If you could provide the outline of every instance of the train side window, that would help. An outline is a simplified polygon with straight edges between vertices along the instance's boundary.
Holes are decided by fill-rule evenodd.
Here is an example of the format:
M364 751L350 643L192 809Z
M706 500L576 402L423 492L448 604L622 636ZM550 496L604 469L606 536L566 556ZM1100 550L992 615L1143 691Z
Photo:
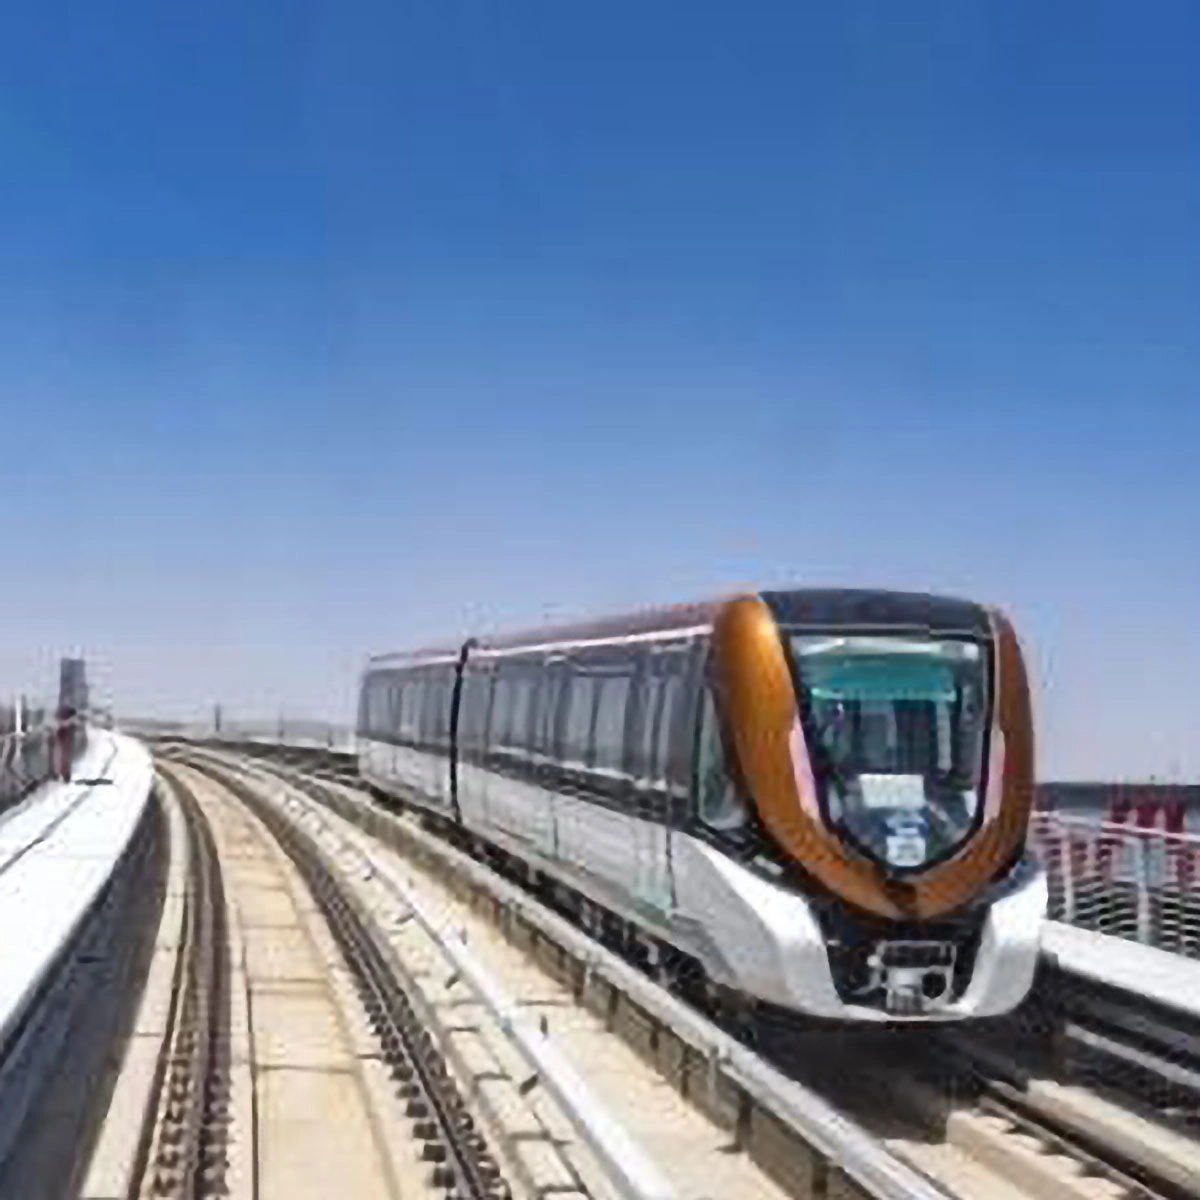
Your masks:
M472 688L475 698L473 717L473 745L477 752L485 751L487 747L488 719L494 690L495 674L489 670L477 674L473 677Z
M404 696L404 692L411 689L411 680L402 691L399 706L392 706L390 692L380 685L377 689L374 706L374 726L377 731L395 737L401 733Z
M383 720L379 726L380 732L387 733L389 738L394 738L400 731L401 712L403 712L404 694L407 690L402 679L397 679L395 683L384 680L383 689Z
M683 693L683 682L678 674L671 674L663 678L660 702L660 714L656 732L657 736L656 758L658 766L658 777L661 778L669 774L672 733L678 720L680 703Z
M413 682L414 686L410 689L405 714L405 721L407 737L414 742L420 741L423 724L423 716L426 700L426 696L429 690L429 682L425 673L421 672L415 678Z
M461 702L462 708L459 733L461 743L464 749L478 751L482 746L487 713L489 687L491 676L485 672L468 669L464 675Z
M498 676L493 667L487 671L483 677L484 696L481 706L479 744L481 752L486 754L491 744L494 734L495 713L497 684Z
M409 718L413 738L417 741L423 743L428 740L430 727L430 715L434 702L436 687L436 679L430 671L424 670L418 680L417 699Z
M434 681L427 670L423 670L418 678L416 691L419 698L409 718L413 738L421 745L428 739L430 724L429 716L433 701Z
M430 704L431 680L424 670L416 678L412 705L404 715L408 729L408 736L418 743L424 742L427 725L426 713Z
M650 657L638 685L635 723L630 735L632 740L631 755L631 770L636 778L652 782L657 781L661 774L661 758L658 752L658 738L666 680L657 670L657 661Z
M522 664L522 670L527 681L528 691L526 722L521 731L521 749L531 753L538 753L541 742L541 727L543 711L550 698L548 694L548 680L540 661L528 661Z
M403 689L399 710L396 714L393 726L393 733L407 740L411 740L413 736L413 714L419 705L421 685L420 676L410 677Z
M596 677L581 673L577 666L571 668L565 680L566 694L566 712L563 724L561 756L563 760L574 764L589 765L591 760L591 740L596 694Z
M382 694L379 677L368 677L364 684L362 706L363 714L361 725L370 736L382 731L380 698Z
M533 702L534 680L524 663L515 664L513 672L511 712L505 745L513 750L525 750L528 746Z
M522 750L528 745L533 680L525 664L508 660L500 666L498 671L490 742L493 747L511 750Z
M445 671L443 685L443 704L441 717L440 742L445 747L449 746L454 697L455 673L455 666L448 666Z
M445 697L445 673L443 668L435 668L431 671L430 684L427 690L428 697L425 730L425 741L434 746L440 742L444 716L446 710Z
M424 709L422 720L422 740L429 745L436 742L440 720L442 683L440 670L436 669L430 671L426 687Z
M600 678L599 697L595 721L594 744L594 766L599 769L619 772L624 768L626 717L632 682L628 675L609 675Z
M372 730L379 735L388 732L387 693L385 681L380 678L373 681L370 699L370 720Z
M393 705L390 690L386 694L382 688L377 697L375 720L375 726L378 732L385 733L394 738L400 734L402 726L402 706L405 700L405 694L411 690L411 680L406 680L402 690L399 705Z
M683 672L687 663L686 652L677 646L659 652L655 659L656 711L652 730L643 730L643 736L648 742L646 751L647 761L653 764L652 779L657 782L670 779L678 773L673 764L671 754L673 734L680 718L680 700L683 694ZM689 744L683 794L690 785L691 748Z
M512 680L502 668L498 668L495 679L490 726L490 747L496 748L507 744L508 729L511 704Z
M746 822L748 813L729 771L722 739L717 712L711 689L705 688L702 704L696 761L695 787L698 817L703 824L717 831L730 830L741 826Z
M366 725L369 731L373 733L380 731L379 711L380 705L379 699L381 692L378 679L370 679L364 689L364 705L366 712Z
M438 722L438 694L440 681L436 669L426 674L424 691L421 696L421 712L419 730L422 743L431 743L436 733Z
M387 685L385 677L378 677L372 682L370 702L370 717L372 729L379 734L389 732L387 701Z
M694 782L694 762L699 703L704 686L702 675L706 647L702 644L690 643L679 647L664 658L662 669L666 681L662 720L659 729L660 772L668 793L680 808L687 805L692 797Z
M558 758L558 717L563 695L564 670L562 662L550 662L540 667L539 702L535 734L532 744L533 751L541 757Z
M433 702L430 718L430 741L436 745L444 745L448 737L449 717L452 681L452 669L447 667L438 667L434 673Z
M464 668L461 678L458 719L456 729L457 748L462 751L474 749L475 714L477 699L473 675Z

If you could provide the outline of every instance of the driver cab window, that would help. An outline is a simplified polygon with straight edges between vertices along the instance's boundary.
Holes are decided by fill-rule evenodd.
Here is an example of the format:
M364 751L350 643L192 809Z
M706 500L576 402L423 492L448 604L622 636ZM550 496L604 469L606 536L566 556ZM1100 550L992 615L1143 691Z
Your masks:
M719 831L733 830L745 824L748 812L728 769L716 709L711 690L706 687L702 707L696 773L697 814L701 822L710 828Z

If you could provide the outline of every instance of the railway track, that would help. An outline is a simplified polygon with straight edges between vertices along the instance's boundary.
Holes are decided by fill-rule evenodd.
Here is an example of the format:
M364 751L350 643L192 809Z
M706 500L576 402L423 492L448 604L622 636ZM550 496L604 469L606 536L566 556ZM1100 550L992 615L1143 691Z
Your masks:
M1016 1041L1000 1046L976 1033L930 1030L918 1035L869 1033L806 1035L778 1058L841 1109L851 1114L901 1157L957 1195L1008 1200L1191 1200L1200 1194L1197 1144L1127 1104L1085 1086L1030 1072L1019 1066Z
M141 1006L153 1019L138 1019L84 1183L74 1194L85 1200L228 1197L232 1200L303 1200L342 1193L366 1200L423 1197L441 1200L515 1200L512 1191L389 960L340 880L326 869L317 851L272 813L187 765L164 762L161 773L164 800L172 811L174 898L169 887L157 944L174 947L169 971L151 968Z
M383 1061L399 1084L414 1137L421 1143L421 1157L431 1163L430 1184L459 1200L510 1200L511 1192L475 1123L439 1050L425 1028L407 992L388 965L386 958L332 874L307 840L272 808L253 799L252 793L242 791L241 798L248 804L296 865L328 925L345 960L382 1050Z
M1120 1086L1123 1076L1109 1070L1101 1081L1029 1050L1046 1036L1045 1013L1037 1014L1043 1026L1033 1031L1024 1012L980 1035L941 1032L907 1049L903 1039L893 1039L880 1065L869 1062L872 1037L854 1034L853 1043L808 1034L786 1054L764 1049L774 1061L877 1134L884 1144L951 1195L1006 1200L1033 1196L1052 1200L1190 1200L1200 1196L1200 1149L1186 1131L1171 1126L1164 1112L1146 1104L1146 1077L1162 1059L1108 1037L1108 1057L1124 1055L1141 1073L1141 1089ZM335 767L310 775L298 764L279 765L263 760L257 764L319 802L352 816L353 777ZM1185 1067L1176 1069L1176 1078L1159 1080L1174 1095L1191 1080ZM1050 1034L1054 1043L1064 1031L1060 1023ZM1078 1042L1080 1034L1070 1026L1067 1033ZM378 834L380 817L370 823Z
M787 1197L885 1197L943 1200L945 1195L873 1144L865 1147L854 1130L815 1101L820 1117L800 1135L785 1109L798 1100L791 1092L773 1114L755 1098L767 1089L759 1076L740 1077L748 1058L728 1035L710 1039L711 1028L643 977L620 965L634 987L641 986L658 995L632 997L608 978L609 962L598 957L583 971L556 939L524 923L514 907L503 931L497 926L494 899L466 891L443 863L399 853L272 775L209 756L186 754L182 756L234 785L264 794L310 837L321 838L344 876L369 877L378 887L383 912L398 899L388 882L401 875L411 903L414 894L459 945L469 946L486 978L508 991L513 1003L496 1009L503 1026L533 1025L537 1045L565 1054L585 1077L591 1094L619 1125L631 1130L665 1180L653 1194L689 1200L783 1200ZM511 1060L505 1070L522 1094L539 1105L557 1144L568 1153L576 1181L542 1182L530 1191L558 1195L572 1185L580 1196L613 1195L613 1173L588 1161L597 1144L569 1117L556 1123L544 1106L567 1099L546 1074ZM455 1065L474 1096L494 1086L493 1071L472 1052L484 1020L478 1005L455 993L458 972L428 989L425 997ZM501 1145L519 1155L528 1142L520 1123L496 1136ZM652 1012L657 997L676 1011ZM650 1195L618 1185L617 1195Z
M227 1113L228 1066L230 1033L229 966L222 874L212 831L191 789L176 779L175 790L186 827L188 865L181 940L162 1057L154 1082L153 1116L145 1159L134 1171L140 1179L135 1192L145 1200L163 1196L183 1200L222 1193L225 1169L224 1118Z

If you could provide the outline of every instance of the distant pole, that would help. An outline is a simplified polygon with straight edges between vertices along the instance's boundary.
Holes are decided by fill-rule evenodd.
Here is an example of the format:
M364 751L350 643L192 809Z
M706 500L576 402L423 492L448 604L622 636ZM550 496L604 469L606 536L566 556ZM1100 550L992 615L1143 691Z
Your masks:
M284 741L284 718L283 711L280 709L278 720L278 724L277 741L281 743Z
M214 734L219 737L222 730L222 709L219 702L214 707Z

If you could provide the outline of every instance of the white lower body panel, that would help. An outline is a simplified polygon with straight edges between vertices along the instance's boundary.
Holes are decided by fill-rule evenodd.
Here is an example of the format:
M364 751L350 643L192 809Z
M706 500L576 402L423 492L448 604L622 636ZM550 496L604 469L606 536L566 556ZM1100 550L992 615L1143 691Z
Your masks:
M1045 876L1038 872L989 906L969 983L960 998L911 1016L844 1001L836 990L823 934L809 899L796 891L756 874L700 839L606 807L464 764L459 766L459 797L463 826L697 959L713 981L767 1003L820 1018L862 1022L945 1021L1002 1014L1014 1008L1029 991L1037 961L1047 895ZM361 758L364 774L384 790L394 787L411 800L427 791L429 807L445 813L437 771L448 776L447 759L364 742Z

